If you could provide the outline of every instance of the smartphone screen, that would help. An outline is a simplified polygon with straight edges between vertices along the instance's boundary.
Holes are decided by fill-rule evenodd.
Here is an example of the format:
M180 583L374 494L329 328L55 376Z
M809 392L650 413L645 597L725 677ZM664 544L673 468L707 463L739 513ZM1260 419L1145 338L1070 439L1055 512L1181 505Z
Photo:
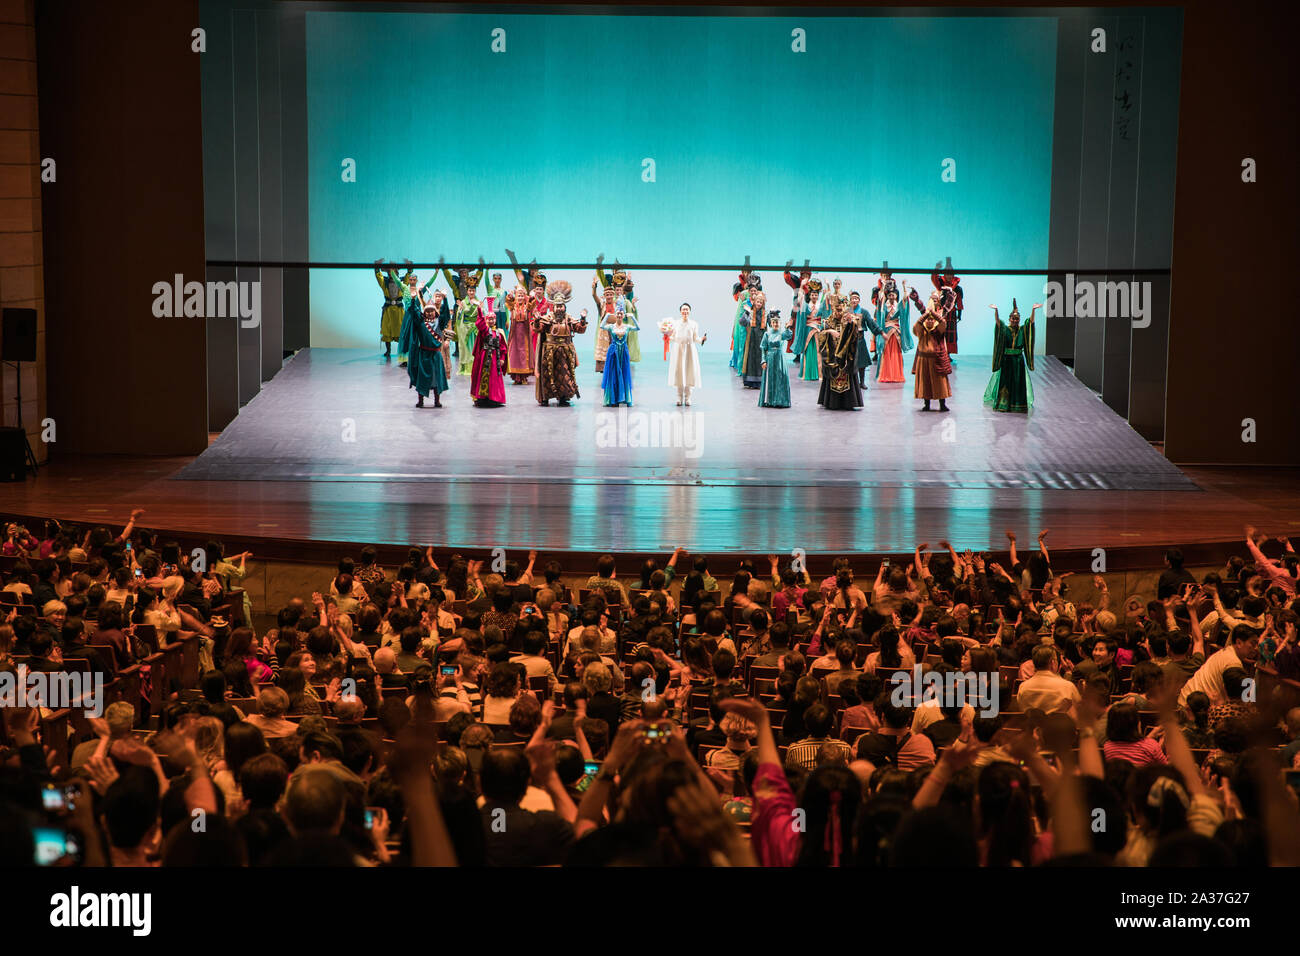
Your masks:
M54 784L47 784L42 793L42 803L45 810L52 812L63 812L68 808L63 790Z
M35 863L39 866L51 866L66 857L78 857L80 848L75 836L62 829L53 827L40 827L33 831L35 842Z
M449 665L445 664L440 667L441 674L445 676L454 676L457 671L457 666L453 664Z

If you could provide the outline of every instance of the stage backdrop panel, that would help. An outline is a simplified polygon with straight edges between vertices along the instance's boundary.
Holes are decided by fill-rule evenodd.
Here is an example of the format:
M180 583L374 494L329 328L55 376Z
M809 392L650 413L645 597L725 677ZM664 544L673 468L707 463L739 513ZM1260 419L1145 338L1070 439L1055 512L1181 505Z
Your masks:
M1045 264L1048 238L1057 20L1053 17L752 17L450 14L324 11L306 13L311 261L366 262L379 256L435 261L503 261L505 248L548 262L588 262L600 253L633 262L675 265L800 262L923 265L950 255L958 267L1024 269ZM344 160L356 162L356 182L344 182ZM956 181L944 182L944 161L952 161ZM792 52L802 30L807 52Z

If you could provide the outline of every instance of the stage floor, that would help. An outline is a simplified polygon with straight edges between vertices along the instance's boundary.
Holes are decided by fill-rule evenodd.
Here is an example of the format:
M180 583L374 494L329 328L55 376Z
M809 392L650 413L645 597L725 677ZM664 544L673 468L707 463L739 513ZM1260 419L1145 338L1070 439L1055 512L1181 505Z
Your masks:
M817 405L818 383L798 381L791 365L792 408L757 408L757 391L745 389L727 365L729 352L707 346L701 350L703 382L689 408L677 409L660 350L645 349L634 369L634 408L605 409L588 344L577 375L582 396L571 408L540 407L528 386L506 385L507 405L493 409L474 408L468 397L468 376L454 376L442 409L416 408L405 370L367 350L307 349L294 356L208 449L175 477L203 481L313 481L616 484L795 489L815 491L803 508L822 495L841 496L854 490L919 488L1126 491L1194 491L1196 486L1053 358L1043 358L1034 374L1035 408L1028 416L992 412L981 403L991 364L988 356L958 356L949 413L923 412L908 383L868 386L862 410L832 413Z
M419 543L485 557L496 547L539 553L584 568L593 552L665 553L678 545L717 557L717 568L731 568L736 558L803 549L810 555L907 554L920 542L1003 552L1007 527L1027 542L1047 526L1054 561L1087 571L1099 546L1112 567L1158 567L1163 548L1174 543L1206 564L1240 551L1243 524L1274 534L1300 535L1300 470L1189 467L1190 479L1168 463L1056 362L1045 361L1035 375L1038 405L1032 416L992 415L980 403L987 359L959 356L953 412L924 414L904 386L870 388L859 412L828 412L817 407L814 384L793 382L793 409L763 410L706 345L705 386L689 411L701 417L699 458L688 459L683 449L598 448L595 438L600 392L587 354L581 368L584 397L571 409L537 407L531 388L507 386L508 406L484 411L469 406L464 378L455 380L445 409L416 409L403 371L376 353L315 351L298 354L199 458L58 457L35 478L0 486L0 514L121 526L134 506L146 508L145 525L185 541L219 536L231 551L250 547L258 556L331 562L366 541L390 549ZM676 414L660 356L647 350L637 379L637 412ZM353 419L356 442L343 442L344 418ZM947 420L956 441L942 441Z

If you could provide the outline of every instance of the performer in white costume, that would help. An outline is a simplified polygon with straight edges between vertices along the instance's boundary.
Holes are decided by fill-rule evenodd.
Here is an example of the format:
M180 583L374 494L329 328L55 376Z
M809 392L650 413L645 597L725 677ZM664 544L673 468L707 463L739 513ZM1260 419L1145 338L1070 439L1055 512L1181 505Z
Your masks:
M707 339L707 333L701 337L698 325L691 317L691 306L684 302L679 308L679 318L672 323L671 351L669 358L669 383L678 393L677 406L690 406L691 389L699 387L701 378L697 345L702 346Z

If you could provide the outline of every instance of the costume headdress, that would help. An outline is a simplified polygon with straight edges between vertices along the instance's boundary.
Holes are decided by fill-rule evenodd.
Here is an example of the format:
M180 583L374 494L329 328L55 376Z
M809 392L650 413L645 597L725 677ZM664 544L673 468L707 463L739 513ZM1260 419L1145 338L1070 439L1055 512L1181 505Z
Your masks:
M565 305L572 298L572 290L571 283L565 280L557 280L549 284L546 291L547 297L551 299L556 305Z

